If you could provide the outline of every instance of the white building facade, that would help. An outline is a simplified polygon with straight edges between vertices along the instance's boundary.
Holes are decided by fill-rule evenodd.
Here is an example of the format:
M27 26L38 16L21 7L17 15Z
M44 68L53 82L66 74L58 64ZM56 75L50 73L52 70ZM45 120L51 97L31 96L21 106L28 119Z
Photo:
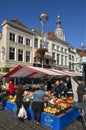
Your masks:
M41 47L42 38L41 31L39 31L32 29L32 30L27 27L21 23L18 19L14 19L16 20L5 20L2 24L2 32L0 36L0 71L8 72L12 70L14 68L19 65L36 66L41 66L40 60L35 60L36 54L36 50ZM56 35L52 33L48 33L48 44L47 49L48 47L48 52L46 52L44 62L45 67L49 68L64 69L68 70L69 68L69 52L68 47L69 49L69 43L66 42L63 36L63 40L62 38L62 33L60 30L61 34L61 38L56 36ZM75 53L74 56L74 60L71 62L75 62ZM4 53L3 51L4 48ZM60 34L59 35L60 37ZM49 58L50 57L52 58Z

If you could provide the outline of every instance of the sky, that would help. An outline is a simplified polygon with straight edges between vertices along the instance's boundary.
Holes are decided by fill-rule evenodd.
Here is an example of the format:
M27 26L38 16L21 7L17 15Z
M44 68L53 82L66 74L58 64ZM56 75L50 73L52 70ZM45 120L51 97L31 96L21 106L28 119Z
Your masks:
M86 0L0 0L0 31L1 33L2 29L1 25L4 20L10 20L18 18L16 19L18 19L29 28L31 29L33 28L37 29L41 31L41 24L39 20L39 17L41 13L46 13L50 16L49 17L48 21L45 22L44 27L44 32L51 32L49 31L55 32L57 19L57 16L60 15L61 19L61 24L63 31L64 35L65 33L66 42L67 42L73 46L73 47L81 49L81 44L82 42L85 46L86 44Z

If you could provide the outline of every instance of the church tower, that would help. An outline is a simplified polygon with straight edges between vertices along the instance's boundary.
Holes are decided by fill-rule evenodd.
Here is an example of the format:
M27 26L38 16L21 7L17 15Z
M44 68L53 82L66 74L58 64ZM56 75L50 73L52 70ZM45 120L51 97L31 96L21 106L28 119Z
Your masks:
M57 16L57 21L56 25L57 23L55 34L57 37L58 38L65 41L65 36L64 38L63 30L61 26L61 23L60 16Z

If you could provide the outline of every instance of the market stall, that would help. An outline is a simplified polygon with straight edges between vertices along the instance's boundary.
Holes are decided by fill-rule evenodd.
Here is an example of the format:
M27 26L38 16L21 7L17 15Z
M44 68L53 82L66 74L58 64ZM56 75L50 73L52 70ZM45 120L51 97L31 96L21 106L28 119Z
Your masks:
M73 121L80 115L79 109L74 107L73 108L74 101L73 96L69 95L68 97L64 97L58 98L54 96L52 97L50 97L45 108L44 107L44 112L42 112L41 119L40 123L48 127L52 128L52 130L62 130ZM38 67L24 66L17 66L15 69L8 73L9 74L4 75L5 79L7 77L23 77L34 78L53 77L60 76L58 77L67 76L72 76L76 75L71 72L66 72L54 70L54 71L43 68ZM16 113L16 109L17 109L15 101L15 97L9 96L7 101L3 101L4 107L4 109L9 110ZM30 101L31 96L32 92L28 91L27 92L25 91L23 99L24 99L24 102ZM31 118L31 120L34 120L33 116L33 112L31 108L29 106L26 111ZM48 94L48 98L49 96L49 92L45 92Z
M78 117L80 114L80 113L79 109L74 107L74 101L72 96L70 95L68 98L64 97L63 98L59 98L55 97L55 96L48 100L48 101L44 108L44 112L42 112L40 123L43 125L47 126L48 127L53 129L51 130L62 130ZM23 95L23 99L24 103L27 102L28 102L28 106L26 110L27 112L28 118L32 120L34 120L33 112L31 106L31 100L33 99L32 97L33 95L31 91L27 92L25 91ZM15 101L15 95L14 97L9 95L8 100L3 101L3 105L5 110L9 110L15 113L16 113L17 107ZM47 94L50 94L48 93L50 92L46 91Z
M41 122L41 124L46 126L50 128L52 128L52 130L65 130L63 129L67 126L77 118L80 114L80 113L78 108L69 108L69 109L57 115L58 116L49 113L43 112L42 111L41 120L40 124ZM14 103L12 103L8 101L6 103L5 109L8 110L12 111L12 112L16 113L16 104ZM28 117L32 120L34 120L33 113L33 112L31 108L28 108L27 113L28 111L28 115L31 117Z

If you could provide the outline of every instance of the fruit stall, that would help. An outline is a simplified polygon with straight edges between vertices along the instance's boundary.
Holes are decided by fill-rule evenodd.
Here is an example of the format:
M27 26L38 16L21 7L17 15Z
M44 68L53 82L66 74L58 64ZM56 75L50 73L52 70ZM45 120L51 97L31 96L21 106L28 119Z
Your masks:
M56 97L51 95L49 91L46 91L46 95L47 94L49 98L48 101L46 101L44 109L43 113L42 111L41 119L40 123L52 129L53 130L62 130L77 118L80 114L80 112L78 108L74 107L74 101L73 96L70 96L59 98ZM30 78L30 77L34 78L51 77L62 76L67 75L51 71L47 69L37 67L25 66L19 66L15 68L15 69L4 76L5 78L8 77L21 77L21 76ZM5 101L4 99L3 102L4 109L9 110L15 113L17 109L15 101L16 97L14 96L8 95L8 96ZM30 103L32 102L33 98L33 92L29 91L24 91L23 97L23 101L26 102ZM30 117L31 120L34 120L32 108L31 110L31 104L28 107L27 112ZM75 75L74 73L72 76ZM7 86L4 87L8 88ZM68 75L68 73L66 74Z
M54 96L53 97L49 99L47 103L46 103L44 108L44 112L42 112L41 119L40 123L43 125L44 125L52 129L53 130L65 130L63 129L67 126L73 121L80 115L80 112L78 108L73 107L74 101L72 96L60 98L58 98ZM4 104L4 109L9 110L15 113L16 113L17 108L16 106L15 99L15 95L14 97L10 95L8 96L8 100L3 102L5 105ZM28 102L32 100L33 99L32 92L28 91L24 91L23 98L24 102L28 101ZM29 119L34 120L32 108L31 110L31 107L28 107L27 112L28 115L30 116ZM48 94L49 94L49 92L45 92Z

